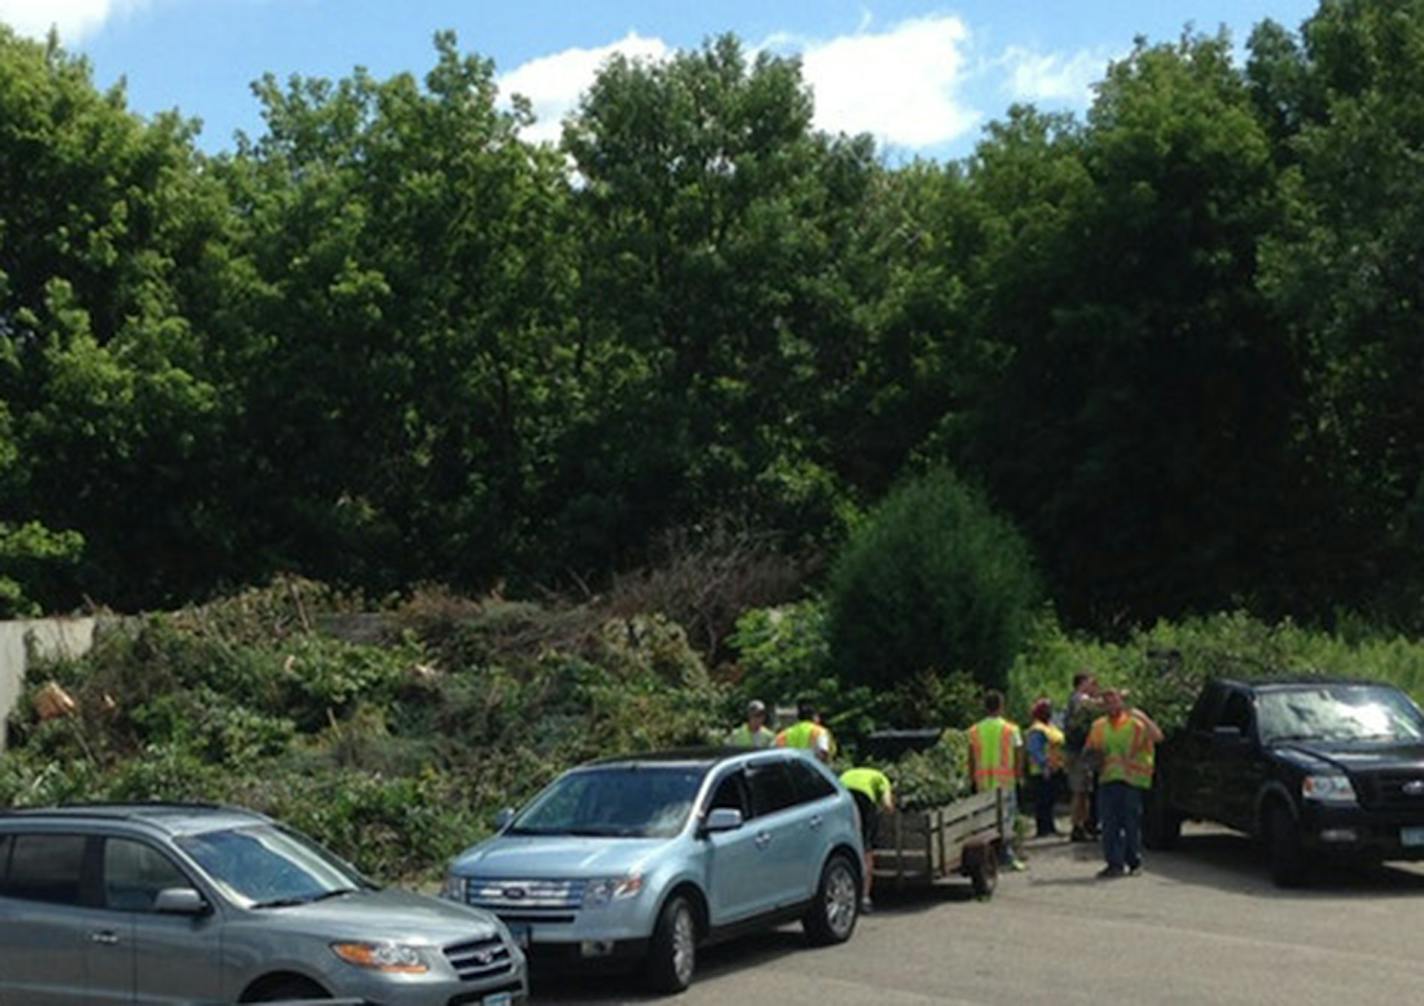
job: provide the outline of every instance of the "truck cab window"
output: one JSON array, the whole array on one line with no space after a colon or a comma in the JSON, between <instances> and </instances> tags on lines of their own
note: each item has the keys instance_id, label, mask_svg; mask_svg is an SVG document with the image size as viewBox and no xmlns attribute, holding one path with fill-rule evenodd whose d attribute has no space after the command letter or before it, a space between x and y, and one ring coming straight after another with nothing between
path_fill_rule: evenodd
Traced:
<instances>
[{"instance_id":1,"label":"truck cab window","mask_svg":"<svg viewBox=\"0 0 1424 1006\"><path fill-rule=\"evenodd\" d=\"M1223 727L1233 727L1239 729L1244 737L1251 733L1253 718L1250 700L1244 692L1235 691L1228 695L1221 708L1216 725Z\"/></svg>"}]
</instances>

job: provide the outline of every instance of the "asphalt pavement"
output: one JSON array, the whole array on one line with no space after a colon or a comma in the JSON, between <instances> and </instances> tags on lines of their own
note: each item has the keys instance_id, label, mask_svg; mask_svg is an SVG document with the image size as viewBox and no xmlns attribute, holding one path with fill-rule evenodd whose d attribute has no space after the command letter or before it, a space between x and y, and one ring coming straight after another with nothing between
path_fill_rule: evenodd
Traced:
<instances>
[{"instance_id":1,"label":"asphalt pavement","mask_svg":"<svg viewBox=\"0 0 1424 1006\"><path fill-rule=\"evenodd\" d=\"M1110 1003L1399 1005L1424 1000L1424 867L1388 866L1373 870L1323 869L1303 891L1280 891L1271 884L1262 856L1247 839L1219 830L1188 825L1178 851L1148 854L1143 876L1099 881L1097 846L1055 840L1029 842L1030 870L1003 876L992 900L974 901L966 882L953 882L920 894L877 892L875 914L863 918L848 945L809 950L798 927L786 927L702 952L693 988L673 1001L680 1005L786 1006L1045 1003L1103 1006ZM631 978L585 977L536 981L534 1003L621 1005L654 1001Z\"/></svg>"}]
</instances>

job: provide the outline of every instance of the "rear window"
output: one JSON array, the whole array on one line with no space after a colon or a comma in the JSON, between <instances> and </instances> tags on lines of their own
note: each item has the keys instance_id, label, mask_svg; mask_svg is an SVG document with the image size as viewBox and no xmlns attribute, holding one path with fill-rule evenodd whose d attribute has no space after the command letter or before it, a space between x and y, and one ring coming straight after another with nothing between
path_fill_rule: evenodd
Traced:
<instances>
[{"instance_id":1,"label":"rear window","mask_svg":"<svg viewBox=\"0 0 1424 1006\"><path fill-rule=\"evenodd\" d=\"M798 802L791 775L784 760L749 765L746 775L752 804L753 817L768 815L792 806Z\"/></svg>"},{"instance_id":2,"label":"rear window","mask_svg":"<svg viewBox=\"0 0 1424 1006\"><path fill-rule=\"evenodd\" d=\"M810 803L836 794L836 787L830 780L805 759L797 758L788 762L788 768L791 774L795 793L798 803Z\"/></svg>"},{"instance_id":3,"label":"rear window","mask_svg":"<svg viewBox=\"0 0 1424 1006\"><path fill-rule=\"evenodd\" d=\"M58 904L81 904L81 878L87 840L83 835L21 834L13 836L9 850L9 864L0 893L11 898Z\"/></svg>"}]
</instances>

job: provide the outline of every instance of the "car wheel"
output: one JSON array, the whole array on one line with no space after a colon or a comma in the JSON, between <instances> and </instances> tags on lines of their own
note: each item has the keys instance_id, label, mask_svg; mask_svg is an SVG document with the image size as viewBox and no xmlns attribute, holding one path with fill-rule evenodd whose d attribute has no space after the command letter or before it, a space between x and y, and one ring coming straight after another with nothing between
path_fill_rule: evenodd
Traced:
<instances>
[{"instance_id":1,"label":"car wheel","mask_svg":"<svg viewBox=\"0 0 1424 1006\"><path fill-rule=\"evenodd\" d=\"M695 970L697 937L697 922L693 907L686 897L678 895L671 898L662 909L650 943L647 970L648 983L654 991L671 994L682 992L690 985Z\"/></svg>"},{"instance_id":2,"label":"car wheel","mask_svg":"<svg viewBox=\"0 0 1424 1006\"><path fill-rule=\"evenodd\" d=\"M998 860L997 851L992 845L980 846L975 862L971 864L969 873L973 891L977 898L986 900L992 897L997 885L998 875Z\"/></svg>"},{"instance_id":3,"label":"car wheel","mask_svg":"<svg viewBox=\"0 0 1424 1006\"><path fill-rule=\"evenodd\" d=\"M1301 845L1296 821L1284 804L1272 803L1268 811L1266 833L1272 879L1278 887L1299 887L1306 879L1307 866Z\"/></svg>"},{"instance_id":4,"label":"car wheel","mask_svg":"<svg viewBox=\"0 0 1424 1006\"><path fill-rule=\"evenodd\" d=\"M823 869L816 897L803 918L803 926L812 945L821 946L842 943L849 939L855 928L860 906L860 881L854 866L847 856L838 853L832 856Z\"/></svg>"},{"instance_id":5,"label":"car wheel","mask_svg":"<svg viewBox=\"0 0 1424 1006\"><path fill-rule=\"evenodd\" d=\"M1165 793L1155 789L1147 791L1143 838L1146 848L1154 850L1169 850L1175 847L1179 841L1183 822L1182 816L1171 809Z\"/></svg>"}]
</instances>

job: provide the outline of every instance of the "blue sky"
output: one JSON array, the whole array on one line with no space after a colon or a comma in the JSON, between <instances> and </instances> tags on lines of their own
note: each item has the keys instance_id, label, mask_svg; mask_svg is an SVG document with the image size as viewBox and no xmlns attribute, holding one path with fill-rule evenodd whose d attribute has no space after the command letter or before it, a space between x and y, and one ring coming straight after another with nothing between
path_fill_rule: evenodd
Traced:
<instances>
[{"instance_id":1,"label":"blue sky","mask_svg":"<svg viewBox=\"0 0 1424 1006\"><path fill-rule=\"evenodd\" d=\"M969 153L982 128L1018 100L1048 108L1082 110L1107 61L1127 51L1139 33L1155 40L1174 39L1188 22L1206 31L1225 24L1243 44L1252 25L1268 17L1294 28L1316 8L1315 0L962 0L956 4L921 0L732 0L697 3L644 0L526 0L518 4L465 0L0 0L0 19L25 34L41 36L54 22L66 47L89 56L101 87L126 77L131 108L143 114L175 108L204 122L201 145L211 151L229 149L235 130L261 133L260 111L248 84L263 74L341 77L360 64L381 78L404 70L423 75L433 62L432 34L443 27L457 30L462 48L494 59L504 88L531 97L541 118L531 138L557 138L559 119L574 103L599 62L615 49L652 59L730 30L751 46L801 54L817 100L818 124L834 131L873 132L890 154L956 157Z\"/></svg>"}]
</instances>

